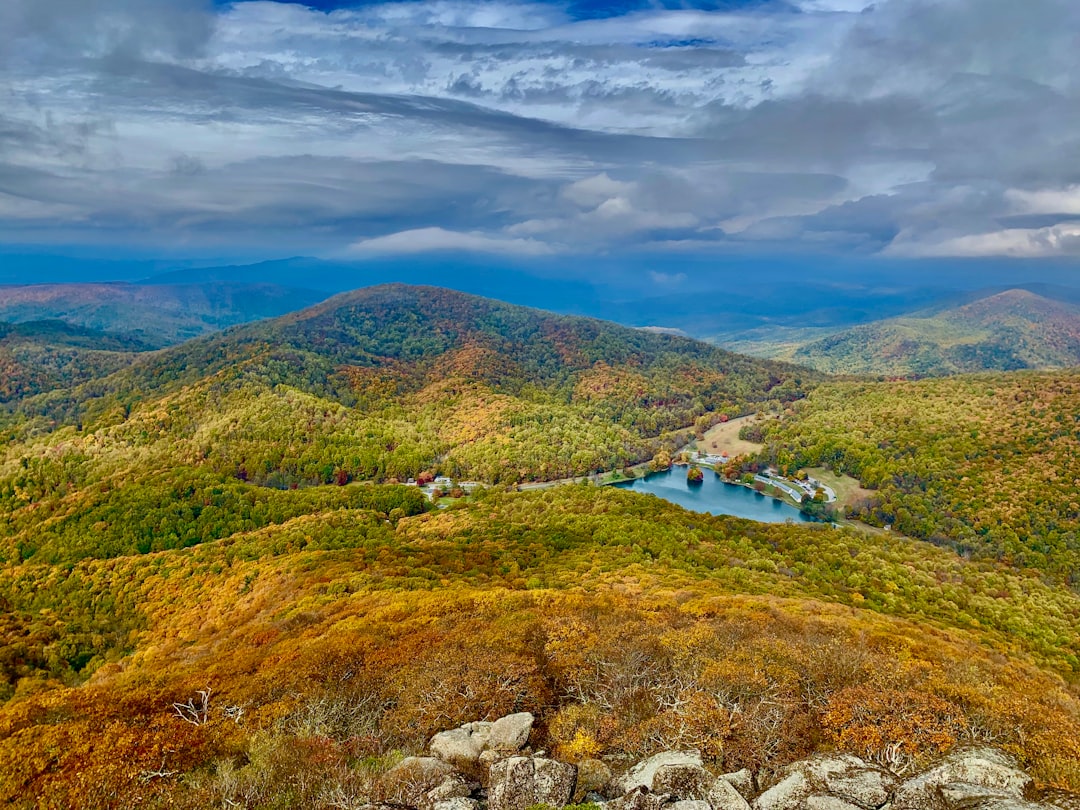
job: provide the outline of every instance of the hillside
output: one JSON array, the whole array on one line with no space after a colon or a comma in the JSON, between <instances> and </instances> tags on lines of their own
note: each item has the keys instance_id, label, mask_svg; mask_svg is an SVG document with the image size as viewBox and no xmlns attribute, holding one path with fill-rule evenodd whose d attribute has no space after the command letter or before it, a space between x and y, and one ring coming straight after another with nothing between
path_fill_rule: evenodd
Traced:
<instances>
[{"instance_id":1,"label":"hillside","mask_svg":"<svg viewBox=\"0 0 1080 810\"><path fill-rule=\"evenodd\" d=\"M537 744L573 762L598 756L617 764L668 747L697 747L714 767L754 769L763 779L794 759L835 747L900 767L926 761L962 742L990 740L1019 757L1043 784L1080 785L1080 703L1054 672L1074 672L1080 600L1023 574L966 562L946 551L824 527L761 524L690 514L670 504L613 490L578 486L543 493L489 494L460 508L387 522L366 508L336 509L184 550L59 566L8 566L0 577L8 608L6 671L13 697L0 711L0 794L12 807L107 807L137 798L143 807L209 807L228 800L245 807L330 808L326 796L352 790L355 804L378 797L379 776L405 753L419 751L432 733L474 719L528 709L542 718ZM198 699L198 690L210 690L205 722L184 722L172 705ZM96 674L85 688L69 688L80 670Z\"/></svg>"},{"instance_id":2,"label":"hillside","mask_svg":"<svg viewBox=\"0 0 1080 810\"><path fill-rule=\"evenodd\" d=\"M317 302L326 296L316 292L269 284L237 284L223 283L203 284L181 283L163 285L67 283L66 284L0 285L0 322L20 323L28 321L59 320L75 326L123 335L155 348L174 344L237 324L280 315Z\"/></svg>"},{"instance_id":3,"label":"hillside","mask_svg":"<svg viewBox=\"0 0 1080 810\"><path fill-rule=\"evenodd\" d=\"M1075 588L1080 584L1080 508L1076 484L1080 477L1080 433L1077 429L1077 414L1080 410L1080 372L1065 371L985 374L908 382L839 382L822 385L776 420L764 422L765 457L786 469L823 465L853 476L875 491L872 498L855 510L855 515L875 526L889 525L902 534L954 548L964 556L1001 561L1019 569L1034 569Z\"/></svg>"},{"instance_id":4,"label":"hillside","mask_svg":"<svg viewBox=\"0 0 1080 810\"><path fill-rule=\"evenodd\" d=\"M64 387L68 387L111 374L129 365L137 352L147 351L150 347L134 338L71 325L61 321L33 321L17 324L0 324L0 403L9 401Z\"/></svg>"},{"instance_id":5,"label":"hillside","mask_svg":"<svg viewBox=\"0 0 1080 810\"><path fill-rule=\"evenodd\" d=\"M781 358L830 373L879 374L894 376L927 376L995 370L1062 368L1080 364L1080 307L1015 288L942 311L936 310L873 322L820 337L807 330L761 335L732 344L735 348L760 356Z\"/></svg>"},{"instance_id":6,"label":"hillside","mask_svg":"<svg viewBox=\"0 0 1080 810\"><path fill-rule=\"evenodd\" d=\"M62 440L71 451L56 461L60 481L83 480L89 467L119 469L131 447L235 479L279 487L353 480L407 479L427 470L494 483L555 479L623 466L650 458L660 448L672 449L727 415L734 416L770 401L784 402L799 398L816 375L789 366L752 360L685 338L652 334L590 319L562 317L439 289L387 285L344 295L299 313L231 330L149 356L110 378L14 404L6 423L13 439L55 432L47 444Z\"/></svg>"},{"instance_id":7,"label":"hillside","mask_svg":"<svg viewBox=\"0 0 1080 810\"><path fill-rule=\"evenodd\" d=\"M389 800L384 774L406 754L419 752L433 732L523 709L539 716L535 742L572 763L599 757L614 768L664 748L698 748L713 768L751 768L764 780L789 762L819 751L841 750L908 771L964 743L992 743L1018 758L1043 786L1080 788L1080 596L1068 586L1074 542L1075 415L1080 383L1067 373L1004 375L907 383L831 383L803 369L740 357L692 340L527 309L445 290L394 285L351 292L305 310L142 355L110 376L7 404L0 440L0 803L19 808L335 808ZM966 554L892 533L865 534L828 525L764 524L692 513L650 496L585 485L517 493L513 484L626 464L677 445L721 419L753 410L767 413L767 452L782 466L826 462L879 488L866 520L951 517L939 530ZM425 472L486 481L489 487L435 510L418 488L393 483ZM998 543L1004 553L969 553L967 528ZM921 485L929 507L916 512Z\"/></svg>"}]
</instances>

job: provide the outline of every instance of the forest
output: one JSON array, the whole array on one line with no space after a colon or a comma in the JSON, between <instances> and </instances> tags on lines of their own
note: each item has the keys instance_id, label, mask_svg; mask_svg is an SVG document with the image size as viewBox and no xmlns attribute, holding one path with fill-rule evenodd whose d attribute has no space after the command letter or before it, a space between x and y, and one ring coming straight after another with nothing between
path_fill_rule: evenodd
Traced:
<instances>
[{"instance_id":1,"label":"forest","mask_svg":"<svg viewBox=\"0 0 1080 810\"><path fill-rule=\"evenodd\" d=\"M616 765L663 749L697 747L711 767L768 773L817 751L848 751L905 773L958 745L990 743L1013 754L1043 785L1080 789L1080 599L1075 589L1078 376L1071 372L999 374L916 382L837 380L791 366L743 358L687 339L543 313L440 290L394 286L346 294L311 309L156 351L60 389L20 396L5 405L0 424L0 803L17 808L334 808L392 799L382 775L439 730L524 709L537 714L539 743L571 763L598 756ZM760 460L790 472L819 464L859 478L872 494L851 516L891 531L864 532L828 524L766 524L694 513L651 496L581 483L519 493L516 485L624 466L672 452L722 419L753 412L771 415L755 424L766 447ZM471 496L439 509L408 479L438 475L480 483Z\"/></svg>"},{"instance_id":2,"label":"forest","mask_svg":"<svg viewBox=\"0 0 1080 810\"><path fill-rule=\"evenodd\" d=\"M817 388L806 400L792 405L782 419L765 422L766 458L785 470L820 465L854 476L875 493L851 513L874 526L888 525L901 534L951 547L965 557L997 560L1018 569L1033 569L1073 587L1080 583L1080 422L1080 373L1066 371L971 375L913 382L836 382Z\"/></svg>"}]
</instances>

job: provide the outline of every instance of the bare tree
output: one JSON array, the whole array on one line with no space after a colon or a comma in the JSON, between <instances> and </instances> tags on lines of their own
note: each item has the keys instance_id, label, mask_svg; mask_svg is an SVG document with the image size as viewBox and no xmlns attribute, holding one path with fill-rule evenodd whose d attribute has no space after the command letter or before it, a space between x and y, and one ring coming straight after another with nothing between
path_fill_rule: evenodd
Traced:
<instances>
[{"instance_id":1,"label":"bare tree","mask_svg":"<svg viewBox=\"0 0 1080 810\"><path fill-rule=\"evenodd\" d=\"M194 725L199 726L206 724L209 719L209 703L212 690L208 688L196 691L196 696L184 703L174 702L172 706L177 716L181 719Z\"/></svg>"}]
</instances>

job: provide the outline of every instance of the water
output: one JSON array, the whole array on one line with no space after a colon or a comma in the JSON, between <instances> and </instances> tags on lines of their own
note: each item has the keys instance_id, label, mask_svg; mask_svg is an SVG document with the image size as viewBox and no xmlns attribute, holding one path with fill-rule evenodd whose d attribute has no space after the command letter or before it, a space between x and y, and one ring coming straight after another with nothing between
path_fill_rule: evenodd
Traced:
<instances>
[{"instance_id":1,"label":"water","mask_svg":"<svg viewBox=\"0 0 1080 810\"><path fill-rule=\"evenodd\" d=\"M679 505L689 510L703 513L732 515L762 522L782 523L791 520L798 522L814 522L794 507L777 499L760 494L749 488L724 482L710 470L703 469L704 478L701 484L689 485L686 480L687 467L674 467L668 471L650 474L643 478L613 485L624 489L650 493Z\"/></svg>"}]
</instances>

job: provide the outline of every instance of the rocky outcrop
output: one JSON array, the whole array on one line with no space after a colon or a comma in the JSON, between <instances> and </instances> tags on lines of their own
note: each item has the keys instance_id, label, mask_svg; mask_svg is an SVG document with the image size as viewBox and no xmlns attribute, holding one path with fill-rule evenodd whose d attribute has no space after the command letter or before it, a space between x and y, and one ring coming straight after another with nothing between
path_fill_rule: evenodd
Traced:
<instances>
[{"instance_id":1,"label":"rocky outcrop","mask_svg":"<svg viewBox=\"0 0 1080 810\"><path fill-rule=\"evenodd\" d=\"M614 781L613 788L616 795L625 795L640 787L645 787L652 791L654 777L661 768L673 766L702 768L702 761L700 753L693 751L684 752L663 752L655 755L635 765L621 777Z\"/></svg>"},{"instance_id":2,"label":"rocky outcrop","mask_svg":"<svg viewBox=\"0 0 1080 810\"><path fill-rule=\"evenodd\" d=\"M518 756L503 760L492 765L489 776L488 810L524 810L535 805L546 805L557 808L570 803L574 793L577 769L572 765L538 757L522 757Z\"/></svg>"},{"instance_id":3,"label":"rocky outcrop","mask_svg":"<svg viewBox=\"0 0 1080 810\"><path fill-rule=\"evenodd\" d=\"M434 756L457 767L469 770L478 764L484 752L492 752L496 754L487 758L488 765L498 759L497 754L511 754L520 751L526 746L535 718L531 713L516 713L492 722L478 721L465 724L457 728L438 733L429 741L428 750Z\"/></svg>"},{"instance_id":4,"label":"rocky outcrop","mask_svg":"<svg viewBox=\"0 0 1080 810\"><path fill-rule=\"evenodd\" d=\"M431 740L428 747L429 751L433 756L458 767L466 768L476 764L481 754L487 747L492 726L491 722L474 722L435 735Z\"/></svg>"},{"instance_id":5,"label":"rocky outcrop","mask_svg":"<svg viewBox=\"0 0 1080 810\"><path fill-rule=\"evenodd\" d=\"M495 721L491 726L486 745L488 749L499 751L519 751L526 747L535 719L531 713L524 712L510 715Z\"/></svg>"},{"instance_id":6,"label":"rocky outcrop","mask_svg":"<svg viewBox=\"0 0 1080 810\"><path fill-rule=\"evenodd\" d=\"M762 785L749 769L715 776L705 766L698 751L664 751L634 764L614 779L610 767L600 760L585 760L577 766L556 761L527 748L534 721L532 714L518 713L490 722L475 722L435 735L429 745L430 757L409 757L384 776L387 797L397 805L424 810L523 810L541 805L559 809L570 803L593 802L605 810L1080 810L1080 797L1058 791L1046 792L1041 799L1032 793L1032 779L1002 752L987 748L959 751L904 781L890 771L849 754L824 755L793 763Z\"/></svg>"},{"instance_id":7,"label":"rocky outcrop","mask_svg":"<svg viewBox=\"0 0 1080 810\"><path fill-rule=\"evenodd\" d=\"M1006 810L999 803L1016 801L1023 798L1025 790L1031 786L1033 780L1017 767L1015 762L1001 752L991 749L974 749L953 754L936 766L903 783L896 792L893 803L894 810L920 810L925 807L978 807L990 810L989 804L998 803L997 810Z\"/></svg>"},{"instance_id":8,"label":"rocky outcrop","mask_svg":"<svg viewBox=\"0 0 1080 810\"><path fill-rule=\"evenodd\" d=\"M857 757L849 755L835 755L798 762L783 770L776 781L754 800L753 810L876 810L887 804L896 786L897 778L886 770L870 765Z\"/></svg>"}]
</instances>

